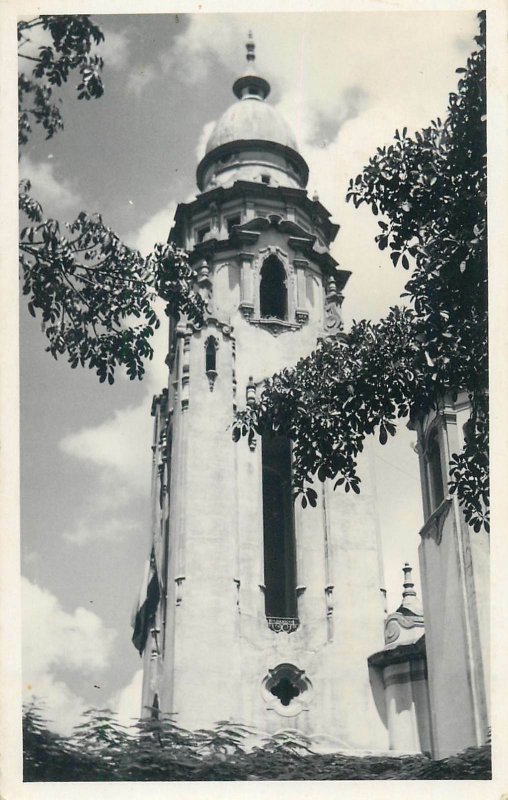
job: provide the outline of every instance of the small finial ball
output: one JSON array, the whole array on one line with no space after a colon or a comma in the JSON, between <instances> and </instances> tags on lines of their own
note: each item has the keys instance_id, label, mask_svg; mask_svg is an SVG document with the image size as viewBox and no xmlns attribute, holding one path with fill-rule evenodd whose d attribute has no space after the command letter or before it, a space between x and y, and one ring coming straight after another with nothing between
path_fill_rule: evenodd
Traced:
<instances>
[{"instance_id":1,"label":"small finial ball","mask_svg":"<svg viewBox=\"0 0 508 800\"><path fill-rule=\"evenodd\" d=\"M255 60L255 46L253 38L253 34L250 29L248 33L248 38L246 44L247 55L246 57L248 62Z\"/></svg>"}]
</instances>

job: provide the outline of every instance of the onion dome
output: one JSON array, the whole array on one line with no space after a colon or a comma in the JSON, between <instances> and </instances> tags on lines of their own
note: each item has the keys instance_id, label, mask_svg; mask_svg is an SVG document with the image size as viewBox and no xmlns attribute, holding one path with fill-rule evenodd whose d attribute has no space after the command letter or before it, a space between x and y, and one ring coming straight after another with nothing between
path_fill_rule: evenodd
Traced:
<instances>
[{"instance_id":1,"label":"onion dome","mask_svg":"<svg viewBox=\"0 0 508 800\"><path fill-rule=\"evenodd\" d=\"M204 157L197 168L197 182L200 189L205 190L219 185L228 187L238 180L256 181L275 186L305 187L308 176L308 167L298 150L296 140L289 126L280 113L272 106L265 102L270 92L270 82L257 74L255 67L255 46L250 32L247 44L247 71L233 83L233 91L238 99L224 113L217 123L207 143Z\"/></svg>"}]
</instances>

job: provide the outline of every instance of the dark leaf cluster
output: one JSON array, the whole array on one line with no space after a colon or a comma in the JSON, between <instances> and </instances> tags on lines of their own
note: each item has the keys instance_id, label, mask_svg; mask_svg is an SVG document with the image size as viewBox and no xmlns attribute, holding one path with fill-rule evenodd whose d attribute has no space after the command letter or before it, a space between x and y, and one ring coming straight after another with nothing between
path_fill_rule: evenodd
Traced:
<instances>
[{"instance_id":1,"label":"dark leaf cluster","mask_svg":"<svg viewBox=\"0 0 508 800\"><path fill-rule=\"evenodd\" d=\"M233 427L233 437L238 440L242 435L253 435L269 431L289 437L293 442L293 482L296 495L302 495L302 504L316 506L317 492L313 485L314 475L320 481L332 479L347 492L360 493L360 479L357 473L357 456L363 450L365 438L376 433L382 445L395 434L398 421L409 417L413 403L418 402L421 407L431 408L434 386L426 369L426 361L418 340L414 313L411 309L394 307L385 319L376 324L363 320L353 324L347 337L324 340L311 355L300 360L294 368L286 368L266 382L259 402L238 414Z\"/></svg>"},{"instance_id":2,"label":"dark leaf cluster","mask_svg":"<svg viewBox=\"0 0 508 800\"><path fill-rule=\"evenodd\" d=\"M150 340L160 323L153 302L158 294L166 300L167 312L177 316L182 313L198 325L203 316L204 302L195 289L196 275L185 253L169 244L157 246L147 260L136 250L125 245L113 231L104 224L100 215L81 212L74 222L62 224L52 219L45 219L40 203L30 195L30 181L21 180L19 188L19 206L24 218L19 244L21 274L29 312L34 316L40 314L44 331L49 343L47 349L55 358L64 354L72 367L85 366L95 370L101 382L114 383L115 367L124 367L130 379L143 377L145 361L153 356ZM104 40L104 35L87 15L42 15L32 20L18 22L18 47L20 57L35 64L30 75L19 74L19 143L25 146L31 132L31 120L43 125L49 139L63 127L63 119L52 89L62 86L76 69L81 77L77 90L79 99L99 98L104 92L101 77L102 59L93 54L93 48ZM35 28L46 31L51 45L40 47L35 56L30 38Z\"/></svg>"},{"instance_id":3,"label":"dark leaf cluster","mask_svg":"<svg viewBox=\"0 0 508 800\"><path fill-rule=\"evenodd\" d=\"M73 223L62 225L56 220L42 220L42 208L30 195L30 183L24 180L20 187L20 209L32 223L21 230L19 243L23 285L22 290L28 301L28 309L32 316L40 314L44 330L49 343L47 349L55 358L65 354L72 368L79 366L95 370L101 382L114 383L115 367L124 367L130 379L143 377L145 361L154 355L150 340L160 323L153 304L159 290L168 302L173 313L183 312L199 321L202 310L201 296L193 290L194 272L189 265L185 254L169 245L158 246L146 260L137 250L128 247L104 224L100 215L88 215L82 211Z\"/></svg>"},{"instance_id":4,"label":"dark leaf cluster","mask_svg":"<svg viewBox=\"0 0 508 800\"><path fill-rule=\"evenodd\" d=\"M169 316L178 317L179 314L184 314L189 321L199 324L203 321L205 310L205 303L200 293L195 290L197 274L194 268L190 263L187 251L176 247L170 243L156 244L153 252L148 258L147 264L150 271L154 276L155 286L158 296L165 300L167 305L166 311Z\"/></svg>"},{"instance_id":5,"label":"dark leaf cluster","mask_svg":"<svg viewBox=\"0 0 508 800\"><path fill-rule=\"evenodd\" d=\"M21 72L18 77L18 137L20 146L26 144L32 131L32 123L43 125L48 139L64 127L59 99L54 97L54 89L62 86L76 70L80 76L80 82L77 86L78 99L100 98L104 92L101 74L103 59L93 53L93 47L104 41L104 34L86 15L42 15L29 21L19 21L17 28L19 57L33 66L30 73ZM30 36L37 27L48 32L51 43L34 49Z\"/></svg>"},{"instance_id":6,"label":"dark leaf cluster","mask_svg":"<svg viewBox=\"0 0 508 800\"><path fill-rule=\"evenodd\" d=\"M24 709L23 724L24 756L24 781L236 781L259 780L485 780L491 777L490 746L471 748L456 756L434 762L426 756L351 756L344 754L325 755L313 753L308 739L295 731L281 732L249 744L253 731L245 726L226 721L219 722L212 730L186 731L166 717L141 719L129 729L120 725L109 710L91 710L85 713L83 723L75 728L71 736L65 737L53 733L48 729L38 708L33 705Z\"/></svg>"}]
</instances>

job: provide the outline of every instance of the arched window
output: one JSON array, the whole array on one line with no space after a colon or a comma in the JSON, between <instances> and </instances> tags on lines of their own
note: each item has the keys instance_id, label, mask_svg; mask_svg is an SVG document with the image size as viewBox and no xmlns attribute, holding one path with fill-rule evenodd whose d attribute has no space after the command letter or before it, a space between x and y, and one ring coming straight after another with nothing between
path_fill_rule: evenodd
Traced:
<instances>
[{"instance_id":1,"label":"arched window","mask_svg":"<svg viewBox=\"0 0 508 800\"><path fill-rule=\"evenodd\" d=\"M210 391L213 391L215 380L217 376L217 362L216 355L218 347L218 340L213 336L209 336L205 343L205 371L209 381Z\"/></svg>"},{"instance_id":2,"label":"arched window","mask_svg":"<svg viewBox=\"0 0 508 800\"><path fill-rule=\"evenodd\" d=\"M217 343L216 339L211 335L206 342L205 355L205 369L207 373L210 371L216 371L216 359Z\"/></svg>"},{"instance_id":3,"label":"arched window","mask_svg":"<svg viewBox=\"0 0 508 800\"><path fill-rule=\"evenodd\" d=\"M291 484L291 457L290 444L288 438L265 435L262 439L262 468L264 552L265 611L268 618L297 618L295 542L294 529L294 517Z\"/></svg>"},{"instance_id":4,"label":"arched window","mask_svg":"<svg viewBox=\"0 0 508 800\"><path fill-rule=\"evenodd\" d=\"M280 319L287 319L287 290L285 284L285 271L283 266L276 256L271 255L264 262L261 270L260 293L260 313L261 317L274 317Z\"/></svg>"},{"instance_id":5,"label":"arched window","mask_svg":"<svg viewBox=\"0 0 508 800\"><path fill-rule=\"evenodd\" d=\"M427 440L426 455L431 512L435 510L444 499L444 481L441 460L441 456L438 431L434 429Z\"/></svg>"}]
</instances>

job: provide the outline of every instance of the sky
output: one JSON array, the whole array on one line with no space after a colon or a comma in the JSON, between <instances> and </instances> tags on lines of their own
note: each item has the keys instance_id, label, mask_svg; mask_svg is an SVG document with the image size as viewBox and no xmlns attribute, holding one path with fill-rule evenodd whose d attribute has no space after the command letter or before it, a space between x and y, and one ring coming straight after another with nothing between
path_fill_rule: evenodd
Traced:
<instances>
[{"instance_id":1,"label":"sky","mask_svg":"<svg viewBox=\"0 0 508 800\"><path fill-rule=\"evenodd\" d=\"M343 268L352 271L343 307L346 320L381 317L397 301L407 279L374 244L378 223L366 207L356 210L344 201L349 178L356 176L377 148L391 140L396 128L419 129L446 112L447 97L457 84L456 68L465 64L477 27L474 12L411 12L160 15L93 16L106 37L98 52L104 57L105 95L98 101L77 101L73 84L62 91L64 130L48 141L36 133L22 153L19 176L29 178L46 215L70 221L82 210L101 212L104 220L126 242L147 254L155 242L166 240L177 204L196 196L195 170L215 121L233 101L232 82L245 68L244 43L249 29L254 30L257 70L272 83L270 99L291 125L310 169L309 194L316 192L341 228L331 251ZM67 733L87 706L111 707L125 720L140 713L140 658L131 643L130 620L149 547L151 436L150 399L166 385L166 327L157 334L155 357L141 383L119 376L113 387L102 385L91 371L71 370L64 360L55 362L47 352L39 320L32 320L21 298L20 321L23 641L23 696L43 699L54 729ZM375 448L377 491L389 611L399 604L404 561L417 567L418 531L423 521L414 434L403 428L395 440Z\"/></svg>"}]
</instances>

